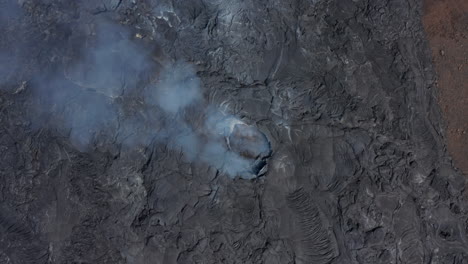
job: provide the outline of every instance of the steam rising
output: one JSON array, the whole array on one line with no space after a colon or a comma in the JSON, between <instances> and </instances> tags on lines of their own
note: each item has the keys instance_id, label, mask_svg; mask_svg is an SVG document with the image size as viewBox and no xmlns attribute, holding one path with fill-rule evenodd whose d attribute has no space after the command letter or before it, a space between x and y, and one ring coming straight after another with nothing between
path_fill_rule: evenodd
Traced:
<instances>
[{"instance_id":1,"label":"steam rising","mask_svg":"<svg viewBox=\"0 0 468 264\"><path fill-rule=\"evenodd\" d=\"M200 81L192 68L188 65L181 63L177 63L162 74L162 79L156 87L151 87L148 93L147 102L150 106L155 103L165 111L169 113L174 114L194 103L200 103L201 101Z\"/></svg>"},{"instance_id":2,"label":"steam rising","mask_svg":"<svg viewBox=\"0 0 468 264\"><path fill-rule=\"evenodd\" d=\"M65 66L62 71L51 75L46 73L34 78L30 85L37 112L33 120L39 127L51 125L67 134L74 145L82 151L92 149L98 140L125 146L134 147L151 143L164 144L175 150L183 152L187 160L204 162L233 177L251 178L256 176L252 170L255 160L241 155L239 151L234 151L229 147L230 135L238 125L246 125L237 118L225 114L203 100L202 84L191 64L180 62L168 62L162 66L155 63L151 58L151 53L134 39L128 30L118 25L102 22L97 23L94 40L82 43L77 57L64 61ZM260 147L255 144L251 144L249 151L268 153L269 149L267 141L262 139ZM1 50L0 59L4 59L9 50ZM10 73L1 67L0 77Z\"/></svg>"}]
</instances>

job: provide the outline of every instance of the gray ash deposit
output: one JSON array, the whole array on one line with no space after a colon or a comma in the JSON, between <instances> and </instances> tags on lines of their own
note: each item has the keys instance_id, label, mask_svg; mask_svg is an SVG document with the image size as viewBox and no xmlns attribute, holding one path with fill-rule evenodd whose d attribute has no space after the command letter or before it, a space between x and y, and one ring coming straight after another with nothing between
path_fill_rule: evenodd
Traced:
<instances>
[{"instance_id":1,"label":"gray ash deposit","mask_svg":"<svg viewBox=\"0 0 468 264\"><path fill-rule=\"evenodd\" d=\"M468 205L465 179L452 165L446 150L443 122L435 98L435 76L421 22L421 0L264 0L122 1L0 0L0 264L46 263L179 264L203 263L252 264L320 263L324 264L385 263L465 263L468 258Z\"/></svg>"},{"instance_id":2,"label":"gray ash deposit","mask_svg":"<svg viewBox=\"0 0 468 264\"><path fill-rule=\"evenodd\" d=\"M244 124L236 124L233 128L227 139L227 142L230 150L234 151L240 154L241 156L251 160L252 164L251 173L254 175L264 174L266 171L267 159L271 154L272 150L269 142L266 136L260 131L255 127Z\"/></svg>"},{"instance_id":3,"label":"gray ash deposit","mask_svg":"<svg viewBox=\"0 0 468 264\"><path fill-rule=\"evenodd\" d=\"M268 156L271 152L270 145L265 135L258 130L254 127L243 124L236 124L231 132L228 137L228 144L230 149L234 151L238 152L243 156L247 158L253 159L264 158Z\"/></svg>"}]
</instances>

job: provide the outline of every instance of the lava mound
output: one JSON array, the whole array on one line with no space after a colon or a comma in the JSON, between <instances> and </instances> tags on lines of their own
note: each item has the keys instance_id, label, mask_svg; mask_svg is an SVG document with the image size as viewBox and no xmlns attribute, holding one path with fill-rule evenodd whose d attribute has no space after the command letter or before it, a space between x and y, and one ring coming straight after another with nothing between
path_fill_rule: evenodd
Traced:
<instances>
[{"instance_id":1,"label":"lava mound","mask_svg":"<svg viewBox=\"0 0 468 264\"><path fill-rule=\"evenodd\" d=\"M246 124L241 123L233 126L231 132L227 138L227 143L230 150L237 153L246 159L252 161L251 173L257 175L262 174L262 169L265 167L267 159L271 154L271 147L269 142L266 136L260 130L253 126L250 126Z\"/></svg>"}]
</instances>

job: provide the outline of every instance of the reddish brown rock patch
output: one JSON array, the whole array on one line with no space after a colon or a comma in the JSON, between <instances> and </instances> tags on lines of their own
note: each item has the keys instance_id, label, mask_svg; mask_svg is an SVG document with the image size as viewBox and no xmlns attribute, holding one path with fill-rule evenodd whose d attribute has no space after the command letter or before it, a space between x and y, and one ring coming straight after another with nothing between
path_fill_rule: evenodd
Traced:
<instances>
[{"instance_id":1,"label":"reddish brown rock patch","mask_svg":"<svg viewBox=\"0 0 468 264\"><path fill-rule=\"evenodd\" d=\"M438 95L440 105L447 124L447 131L448 149L454 160L456 166L468 175L468 1L464 0L425 0L423 21L424 27L428 37L434 63L438 78Z\"/></svg>"}]
</instances>

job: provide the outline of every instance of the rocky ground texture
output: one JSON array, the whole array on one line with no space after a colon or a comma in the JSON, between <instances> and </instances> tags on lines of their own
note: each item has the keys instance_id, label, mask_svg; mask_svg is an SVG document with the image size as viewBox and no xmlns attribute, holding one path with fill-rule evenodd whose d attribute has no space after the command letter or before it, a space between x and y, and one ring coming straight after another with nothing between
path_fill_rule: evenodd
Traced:
<instances>
[{"instance_id":1,"label":"rocky ground texture","mask_svg":"<svg viewBox=\"0 0 468 264\"><path fill-rule=\"evenodd\" d=\"M435 73L422 21L423 4L416 0L257 0L129 1L125 0L77 1L52 0L32 1L0 0L0 190L0 263L263 263L267 264L306 263L468 263L468 207L465 178L454 168L446 149L445 132L436 97Z\"/></svg>"}]
</instances>

